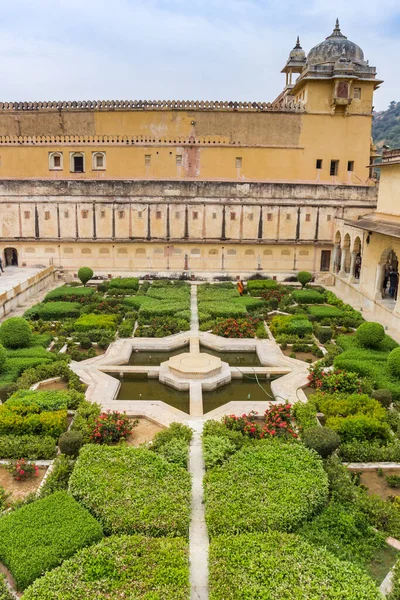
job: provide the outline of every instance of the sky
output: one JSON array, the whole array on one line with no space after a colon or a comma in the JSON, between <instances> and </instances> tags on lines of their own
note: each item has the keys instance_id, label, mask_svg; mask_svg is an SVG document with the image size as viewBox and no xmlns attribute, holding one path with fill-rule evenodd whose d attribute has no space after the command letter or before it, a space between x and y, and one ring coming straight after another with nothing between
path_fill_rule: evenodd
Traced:
<instances>
[{"instance_id":1,"label":"sky","mask_svg":"<svg viewBox=\"0 0 400 600\"><path fill-rule=\"evenodd\" d=\"M0 61L1 101L67 100L201 100L272 101L284 87L285 77L281 72L298 35L306 52L330 34L338 16L343 34L361 46L370 65L376 66L379 78L385 81L375 95L375 110L384 110L392 99L400 102L400 4L398 0L338 0L331 2L320 0L287 0L283 2L268 0L34 0L0 0Z\"/></svg>"}]
</instances>

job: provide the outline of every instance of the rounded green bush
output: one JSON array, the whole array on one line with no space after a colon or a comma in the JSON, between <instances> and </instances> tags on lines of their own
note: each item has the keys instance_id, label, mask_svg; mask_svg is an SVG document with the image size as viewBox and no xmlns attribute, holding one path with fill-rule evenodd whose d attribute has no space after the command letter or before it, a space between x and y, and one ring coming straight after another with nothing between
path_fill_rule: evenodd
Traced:
<instances>
[{"instance_id":1,"label":"rounded green bush","mask_svg":"<svg viewBox=\"0 0 400 600\"><path fill-rule=\"evenodd\" d=\"M304 288L308 282L309 283L312 279L312 275L310 272L304 271L302 271L297 274L297 279L302 286Z\"/></svg>"},{"instance_id":2,"label":"rounded green bush","mask_svg":"<svg viewBox=\"0 0 400 600\"><path fill-rule=\"evenodd\" d=\"M320 457L301 444L293 443L284 443L278 440L262 441L242 448L221 466L207 471L205 478L206 520L210 537L226 533L234 535L243 532L261 532L270 530L293 531L314 515L325 503L328 492L328 481Z\"/></svg>"},{"instance_id":3,"label":"rounded green bush","mask_svg":"<svg viewBox=\"0 0 400 600\"><path fill-rule=\"evenodd\" d=\"M372 397L373 398L377 400L384 408L389 408L392 402L392 394L389 390L385 389L378 389L374 391L373 391L371 395Z\"/></svg>"},{"instance_id":4,"label":"rounded green bush","mask_svg":"<svg viewBox=\"0 0 400 600\"><path fill-rule=\"evenodd\" d=\"M7 358L7 351L4 347L4 346L0 344L0 373L4 371Z\"/></svg>"},{"instance_id":5,"label":"rounded green bush","mask_svg":"<svg viewBox=\"0 0 400 600\"><path fill-rule=\"evenodd\" d=\"M390 353L387 360L388 367L392 374L396 376L396 377L400 377L400 347L393 349Z\"/></svg>"},{"instance_id":6,"label":"rounded green bush","mask_svg":"<svg viewBox=\"0 0 400 600\"><path fill-rule=\"evenodd\" d=\"M75 458L78 456L80 448L82 447L83 441L82 434L78 431L67 431L60 436L59 441L59 446L61 453Z\"/></svg>"},{"instance_id":7,"label":"rounded green bush","mask_svg":"<svg viewBox=\"0 0 400 600\"><path fill-rule=\"evenodd\" d=\"M88 281L92 278L94 273L92 269L89 267L81 267L78 272L78 277L83 284L85 286Z\"/></svg>"},{"instance_id":8,"label":"rounded green bush","mask_svg":"<svg viewBox=\"0 0 400 600\"><path fill-rule=\"evenodd\" d=\"M385 336L385 332L384 328L381 324L373 322L366 322L358 327L356 335L359 342L362 346L369 347L374 347L378 345L382 342Z\"/></svg>"},{"instance_id":9,"label":"rounded green bush","mask_svg":"<svg viewBox=\"0 0 400 600\"><path fill-rule=\"evenodd\" d=\"M336 432L326 427L315 426L306 430L303 439L305 446L316 451L322 458L326 458L332 454L340 445L340 437Z\"/></svg>"},{"instance_id":10,"label":"rounded green bush","mask_svg":"<svg viewBox=\"0 0 400 600\"><path fill-rule=\"evenodd\" d=\"M24 319L20 317L11 317L2 324L0 328L0 342L4 347L13 349L16 348L24 348L30 345L32 338L32 332L28 322Z\"/></svg>"}]
</instances>

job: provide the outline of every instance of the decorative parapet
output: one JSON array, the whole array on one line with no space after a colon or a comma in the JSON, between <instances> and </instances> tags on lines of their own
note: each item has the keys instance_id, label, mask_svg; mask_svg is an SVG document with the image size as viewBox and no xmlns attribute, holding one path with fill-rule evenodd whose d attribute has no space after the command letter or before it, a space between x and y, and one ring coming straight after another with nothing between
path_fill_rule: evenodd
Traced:
<instances>
[{"instance_id":1,"label":"decorative parapet","mask_svg":"<svg viewBox=\"0 0 400 600\"><path fill-rule=\"evenodd\" d=\"M382 159L382 163L399 162L400 160L400 149L384 149L383 152Z\"/></svg>"},{"instance_id":2,"label":"decorative parapet","mask_svg":"<svg viewBox=\"0 0 400 600\"><path fill-rule=\"evenodd\" d=\"M188 137L172 136L154 137L150 135L133 136L121 135L83 135L49 135L27 136L0 136L0 145L7 146L29 145L33 146L48 145L141 145L157 144L179 146L190 145L240 145L240 141L233 141L227 138L206 136L196 137L192 136Z\"/></svg>"},{"instance_id":3,"label":"decorative parapet","mask_svg":"<svg viewBox=\"0 0 400 600\"><path fill-rule=\"evenodd\" d=\"M45 111L86 110L198 110L211 111L215 110L228 111L241 111L264 112L269 111L302 112L304 107L301 102L291 102L286 104L282 102L267 103L263 102L206 101L183 101L167 100L157 101L125 100L121 101L109 100L103 101L49 101L27 102L0 102L0 111L13 111L22 112Z\"/></svg>"}]
</instances>

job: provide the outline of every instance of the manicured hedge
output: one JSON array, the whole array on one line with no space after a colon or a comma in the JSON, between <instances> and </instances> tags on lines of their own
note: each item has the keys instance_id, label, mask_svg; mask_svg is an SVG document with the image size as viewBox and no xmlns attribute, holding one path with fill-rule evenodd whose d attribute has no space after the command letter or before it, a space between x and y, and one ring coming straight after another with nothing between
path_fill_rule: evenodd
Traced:
<instances>
[{"instance_id":1,"label":"manicured hedge","mask_svg":"<svg viewBox=\"0 0 400 600\"><path fill-rule=\"evenodd\" d=\"M339 452L343 461L350 462L400 462L400 444L399 440L394 440L393 442L383 446L379 441L360 441L353 439L352 441L341 444Z\"/></svg>"},{"instance_id":2,"label":"manicured hedge","mask_svg":"<svg viewBox=\"0 0 400 600\"><path fill-rule=\"evenodd\" d=\"M96 291L92 288L80 287L72 287L62 286L55 289L48 293L44 298L44 302L64 300L71 301L78 300L82 298L86 298L93 295Z\"/></svg>"},{"instance_id":3,"label":"manicured hedge","mask_svg":"<svg viewBox=\"0 0 400 600\"><path fill-rule=\"evenodd\" d=\"M1 574L0 575L0 600L14 600L14 597L9 590L6 584L5 576Z\"/></svg>"},{"instance_id":4,"label":"manicured hedge","mask_svg":"<svg viewBox=\"0 0 400 600\"><path fill-rule=\"evenodd\" d=\"M0 405L0 435L5 434L19 435L32 434L36 434L44 436L49 436L57 438L67 429L67 410L51 411L53 412L46 411L38 413L31 413L25 414L25 410L15 406L9 409L6 405Z\"/></svg>"},{"instance_id":5,"label":"manicured hedge","mask_svg":"<svg viewBox=\"0 0 400 600\"><path fill-rule=\"evenodd\" d=\"M115 288L125 289L129 289L137 291L139 286L139 282L138 278L130 277L127 278L116 278L112 279L108 282L108 286L110 289Z\"/></svg>"},{"instance_id":6,"label":"manicured hedge","mask_svg":"<svg viewBox=\"0 0 400 600\"><path fill-rule=\"evenodd\" d=\"M75 302L58 301L56 302L50 302L40 303L27 310L23 315L28 319L36 320L41 319L47 321L61 321L67 318L76 318L80 315L81 305Z\"/></svg>"},{"instance_id":7,"label":"manicured hedge","mask_svg":"<svg viewBox=\"0 0 400 600\"><path fill-rule=\"evenodd\" d=\"M338 319L343 317L343 312L338 308L334 306L328 306L323 305L323 306L308 306L308 312L313 319L320 321L324 319Z\"/></svg>"},{"instance_id":8,"label":"manicured hedge","mask_svg":"<svg viewBox=\"0 0 400 600\"><path fill-rule=\"evenodd\" d=\"M65 559L73 555L76 551L101 539L102 535L101 525L81 506L69 495L64 492L58 492L49 496L22 507L16 511L6 515L0 519L0 559L11 572L16 582L18 590L23 590L45 572L57 566Z\"/></svg>"},{"instance_id":9,"label":"manicured hedge","mask_svg":"<svg viewBox=\"0 0 400 600\"><path fill-rule=\"evenodd\" d=\"M74 327L74 331L88 331L94 329L117 330L117 318L115 315L105 314L84 314L75 322Z\"/></svg>"},{"instance_id":10,"label":"manicured hedge","mask_svg":"<svg viewBox=\"0 0 400 600\"><path fill-rule=\"evenodd\" d=\"M5 406L10 409L18 410L21 412L31 412L54 411L68 408L70 401L70 394L66 391L48 390L20 390L12 395L5 403Z\"/></svg>"},{"instance_id":11,"label":"manicured hedge","mask_svg":"<svg viewBox=\"0 0 400 600\"><path fill-rule=\"evenodd\" d=\"M31 460L50 460L54 458L57 450L56 446L56 442L54 438L50 436L43 437L35 435L0 435L0 459L16 459L23 458Z\"/></svg>"},{"instance_id":12,"label":"manicured hedge","mask_svg":"<svg viewBox=\"0 0 400 600\"><path fill-rule=\"evenodd\" d=\"M232 301L230 302L222 300L221 301L217 301L199 302L199 314L204 313L209 318L238 318L243 317L247 315L247 311L245 306L236 303Z\"/></svg>"},{"instance_id":13,"label":"manicured hedge","mask_svg":"<svg viewBox=\"0 0 400 600\"><path fill-rule=\"evenodd\" d=\"M83 549L77 555L63 563L61 567L57 568L35 582L25 593L24 600L90 600L128 598L139 600L187 600L190 594L189 581L188 549L186 540L178 538L153 539L136 535L130 536L108 537L92 547Z\"/></svg>"},{"instance_id":14,"label":"manicured hedge","mask_svg":"<svg viewBox=\"0 0 400 600\"><path fill-rule=\"evenodd\" d=\"M323 506L327 496L328 484L321 460L316 453L297 443L284 443L277 441L263 441L242 448L220 467L216 467L207 472L204 480L206 508L206 519L210 537L224 533L235 534L242 532L259 532L274 529L285 531L293 531Z\"/></svg>"},{"instance_id":15,"label":"manicured hedge","mask_svg":"<svg viewBox=\"0 0 400 600\"><path fill-rule=\"evenodd\" d=\"M209 559L210 571L210 600L340 600L381 600L381 594L371 578L358 566L340 560L323 548L318 548L308 543L297 536L278 532L271 532L267 534L250 534L234 536L222 536L211 540Z\"/></svg>"},{"instance_id":16,"label":"manicured hedge","mask_svg":"<svg viewBox=\"0 0 400 600\"><path fill-rule=\"evenodd\" d=\"M293 299L299 304L324 304L324 295L316 291L312 290L295 290L292 294Z\"/></svg>"},{"instance_id":17,"label":"manicured hedge","mask_svg":"<svg viewBox=\"0 0 400 600\"><path fill-rule=\"evenodd\" d=\"M139 533L154 536L187 536L190 516L190 476L184 469L168 462L153 452L140 448L95 446L87 445L82 448L70 481L70 490L74 497L93 513L103 525L106 533Z\"/></svg>"},{"instance_id":18,"label":"manicured hedge","mask_svg":"<svg viewBox=\"0 0 400 600\"><path fill-rule=\"evenodd\" d=\"M385 332L384 328L380 323L372 322L366 322L358 327L356 334L358 340L362 346L369 347L375 347L379 345L383 340L385 336Z\"/></svg>"},{"instance_id":19,"label":"manicured hedge","mask_svg":"<svg viewBox=\"0 0 400 600\"><path fill-rule=\"evenodd\" d=\"M260 292L268 290L275 289L278 287L278 283L274 280L249 280L247 283L247 290L250 292L256 291L260 291Z\"/></svg>"}]
</instances>

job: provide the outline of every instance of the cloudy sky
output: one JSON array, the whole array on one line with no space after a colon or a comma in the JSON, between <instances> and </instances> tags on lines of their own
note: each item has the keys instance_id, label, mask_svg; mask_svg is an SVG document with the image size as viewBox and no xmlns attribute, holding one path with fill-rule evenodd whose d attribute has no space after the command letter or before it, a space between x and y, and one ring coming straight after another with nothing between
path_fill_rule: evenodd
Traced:
<instances>
[{"instance_id":1,"label":"cloudy sky","mask_svg":"<svg viewBox=\"0 0 400 600\"><path fill-rule=\"evenodd\" d=\"M284 85L284 76L280 72L299 33L303 48L307 51L331 33L336 17L340 18L342 32L362 47L370 64L377 67L379 76L386 81L375 97L375 109L384 109L392 99L400 102L400 3L396 0L338 0L330 3L319 0L287 0L279 2L270 0L34 0L0 0L0 59L1 101L30 100L126 99L235 100L272 101Z\"/></svg>"}]
</instances>

